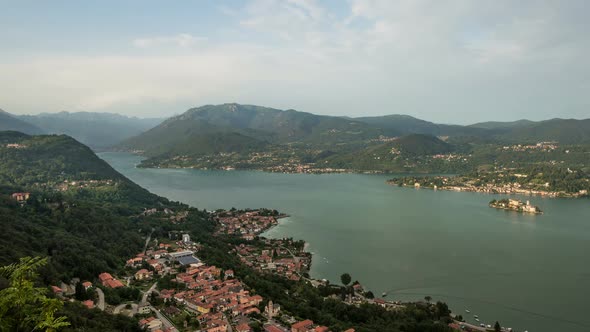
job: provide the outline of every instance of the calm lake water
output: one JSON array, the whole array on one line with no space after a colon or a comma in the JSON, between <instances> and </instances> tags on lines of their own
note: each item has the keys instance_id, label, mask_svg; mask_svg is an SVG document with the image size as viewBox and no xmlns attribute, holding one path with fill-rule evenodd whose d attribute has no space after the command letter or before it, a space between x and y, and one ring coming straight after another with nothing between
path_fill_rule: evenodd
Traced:
<instances>
[{"instance_id":1,"label":"calm lake water","mask_svg":"<svg viewBox=\"0 0 590 332\"><path fill-rule=\"evenodd\" d=\"M383 292L388 292L387 299L418 300L429 294L433 299L447 302L453 311L476 323L472 315L477 314L482 322L493 325L496 320L519 331L590 331L590 316L586 307L590 300L590 200L530 198L531 202L545 211L544 215L536 216L491 209L487 205L490 200L501 196L392 187L384 183L391 176L350 174L324 175L279 174L242 171L212 171L134 168L142 158L124 153L101 153L101 157L127 177L156 194L200 208L274 208L291 215L265 234L269 237L289 236L307 241L309 251L314 253L311 276L338 282L340 274L347 272L378 296Z\"/></svg>"}]
</instances>

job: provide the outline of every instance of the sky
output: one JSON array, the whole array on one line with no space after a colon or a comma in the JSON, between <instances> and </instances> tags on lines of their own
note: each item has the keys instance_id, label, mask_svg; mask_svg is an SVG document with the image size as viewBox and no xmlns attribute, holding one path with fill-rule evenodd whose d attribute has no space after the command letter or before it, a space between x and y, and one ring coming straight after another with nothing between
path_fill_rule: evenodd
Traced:
<instances>
[{"instance_id":1,"label":"sky","mask_svg":"<svg viewBox=\"0 0 590 332\"><path fill-rule=\"evenodd\" d=\"M406 114L434 122L464 124L488 120L507 121L525 118L535 120L554 118L590 118L590 36L589 3L584 0L553 1L505 0L277 0L158 1L140 0L62 1L0 1L0 108L14 114L68 111L111 112L144 117L167 117L201 105L233 102L341 116L367 116L391 114Z\"/></svg>"}]
</instances>

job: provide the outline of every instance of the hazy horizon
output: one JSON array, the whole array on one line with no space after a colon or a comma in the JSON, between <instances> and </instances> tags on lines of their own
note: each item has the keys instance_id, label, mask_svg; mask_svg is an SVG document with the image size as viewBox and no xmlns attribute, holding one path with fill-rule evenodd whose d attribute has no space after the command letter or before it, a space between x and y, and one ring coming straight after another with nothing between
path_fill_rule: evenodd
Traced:
<instances>
[{"instance_id":1,"label":"hazy horizon","mask_svg":"<svg viewBox=\"0 0 590 332\"><path fill-rule=\"evenodd\" d=\"M542 120L554 118L588 118L590 78L589 40L590 22L585 18L585 1L554 2L521 1L517 3L508 1L478 2L459 0L442 3L437 1L388 1L240 0L234 1L160 3L151 1L141 3L106 1L98 3L81 3L73 1L40 2L24 1L5 6L0 14L0 42L3 46L0 67L4 79L0 83L0 108L17 115L61 112L106 112L146 118L166 118L201 105L234 102L301 111L322 115L355 117L402 114L437 123L468 124L487 121Z\"/></svg>"},{"instance_id":2,"label":"hazy horizon","mask_svg":"<svg viewBox=\"0 0 590 332\"><path fill-rule=\"evenodd\" d=\"M145 120L150 119L160 119L163 121L172 117L178 116L191 109L207 105L200 105L198 106L191 107L181 112L179 112L166 116L159 117L157 116L153 116L131 115L122 113L103 111L105 112L97 111L64 111L66 110L51 112L30 113L20 114L12 113L0 108L0 111L4 111L12 115L21 116L35 116L56 114L63 113L75 114L76 113L87 113L106 114L124 116L131 118L136 118ZM571 119L576 120L585 120L590 119L590 117L584 118L577 118L555 117L536 120L526 119L525 118L512 120L493 119L483 120L475 122L464 123L446 122L438 122L423 118L419 118L409 114L405 114L391 113L392 114L372 115L365 115L354 117L342 115L333 115L329 114L326 116L345 117L349 117L352 119L364 117L396 115L409 116L413 117L419 120L422 120L438 124L455 125L470 125L488 122L505 122L528 121L536 121L534 122L545 121L555 119L560 119L567 120ZM254 106L261 106L275 109L279 108L261 105L251 105ZM234 104L249 105L251 104L233 103L222 103L225 104ZM295 111L310 113L303 110L299 110L295 109ZM278 109L282 111L293 109ZM219 106L223 104L215 104ZM320 116L324 114L316 114Z\"/></svg>"}]
</instances>

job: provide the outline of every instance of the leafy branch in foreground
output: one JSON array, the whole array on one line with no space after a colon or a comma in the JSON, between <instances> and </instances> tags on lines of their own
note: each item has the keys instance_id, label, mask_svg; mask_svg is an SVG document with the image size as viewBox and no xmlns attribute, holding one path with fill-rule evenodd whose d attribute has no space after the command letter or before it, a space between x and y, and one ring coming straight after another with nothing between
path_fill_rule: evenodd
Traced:
<instances>
[{"instance_id":1,"label":"leafy branch in foreground","mask_svg":"<svg viewBox=\"0 0 590 332\"><path fill-rule=\"evenodd\" d=\"M67 321L65 317L55 317L55 312L62 308L63 303L59 300L46 297L47 288L34 287L34 280L38 277L37 270L47 263L47 258L35 257L22 257L19 263L15 263L4 267L0 267L0 276L8 280L8 286L4 289L0 290L0 331L42 331L53 332L70 325Z\"/></svg>"}]
</instances>

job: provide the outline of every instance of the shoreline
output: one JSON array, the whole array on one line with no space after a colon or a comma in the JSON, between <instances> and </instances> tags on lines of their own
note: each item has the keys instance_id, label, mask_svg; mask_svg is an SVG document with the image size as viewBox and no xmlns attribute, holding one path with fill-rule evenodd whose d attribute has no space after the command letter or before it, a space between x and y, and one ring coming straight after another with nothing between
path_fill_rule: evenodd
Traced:
<instances>
[{"instance_id":1,"label":"shoreline","mask_svg":"<svg viewBox=\"0 0 590 332\"><path fill-rule=\"evenodd\" d=\"M440 191L461 192L494 195L516 195L532 197L538 197L556 199L562 198L569 199L580 199L589 198L589 196L575 194L556 192L551 192L532 190L528 190L520 192L491 190L484 190L479 188L463 187L456 186L450 187L415 186L404 184L399 184L387 179L386 184L403 188L427 189L434 191L442 190Z\"/></svg>"},{"instance_id":2,"label":"shoreline","mask_svg":"<svg viewBox=\"0 0 590 332\"><path fill-rule=\"evenodd\" d=\"M449 175L448 173L433 172L427 171L415 171L409 172L406 170L393 171L385 170L365 170L345 168L304 168L300 171L296 171L274 170L262 167L244 168L236 168L232 166L225 166L213 168L189 166L169 165L152 165L146 166L141 163L135 165L136 168L151 169L181 169L196 170L237 171L251 171L282 174L308 174L312 175L333 174L362 174L373 175L371 174L384 175L411 174L430 175L438 175L442 174ZM133 151L119 150L113 150L109 151L101 151L101 153L126 153L141 157L145 160L149 158L144 155ZM281 166L270 166L273 167L283 167Z\"/></svg>"}]
</instances>

